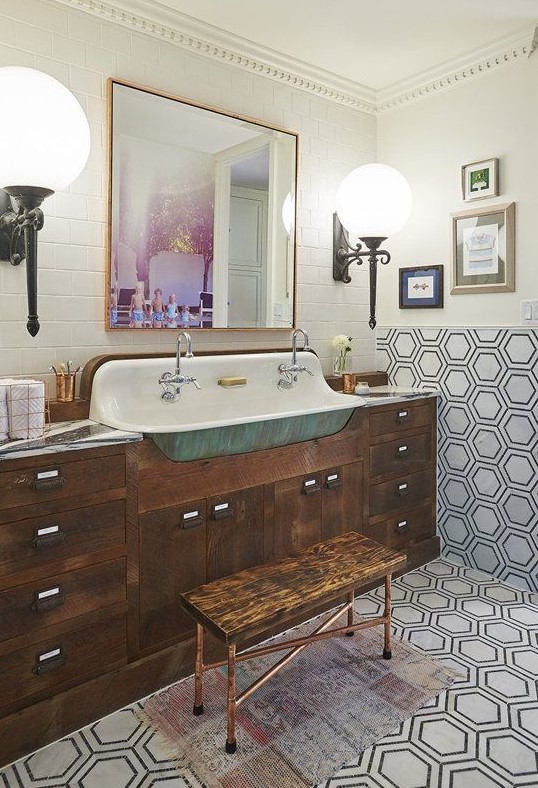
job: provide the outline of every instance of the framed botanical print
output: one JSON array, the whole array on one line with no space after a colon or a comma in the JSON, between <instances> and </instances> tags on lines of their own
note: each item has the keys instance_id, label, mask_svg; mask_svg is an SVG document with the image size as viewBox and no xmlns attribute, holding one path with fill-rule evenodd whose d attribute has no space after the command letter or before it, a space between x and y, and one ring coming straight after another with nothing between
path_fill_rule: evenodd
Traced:
<instances>
[{"instance_id":1,"label":"framed botanical print","mask_svg":"<svg viewBox=\"0 0 538 788\"><path fill-rule=\"evenodd\" d=\"M462 181L462 196L464 201L470 201L483 199L498 196L499 192L499 158L490 159L471 163L463 166L461 175Z\"/></svg>"},{"instance_id":2,"label":"framed botanical print","mask_svg":"<svg viewBox=\"0 0 538 788\"><path fill-rule=\"evenodd\" d=\"M399 309L420 308L443 308L443 288L444 268L442 264L432 266L426 266L403 268L399 269Z\"/></svg>"},{"instance_id":3,"label":"framed botanical print","mask_svg":"<svg viewBox=\"0 0 538 788\"><path fill-rule=\"evenodd\" d=\"M452 294L498 292L513 292L515 288L515 202L478 209L451 213Z\"/></svg>"}]
</instances>

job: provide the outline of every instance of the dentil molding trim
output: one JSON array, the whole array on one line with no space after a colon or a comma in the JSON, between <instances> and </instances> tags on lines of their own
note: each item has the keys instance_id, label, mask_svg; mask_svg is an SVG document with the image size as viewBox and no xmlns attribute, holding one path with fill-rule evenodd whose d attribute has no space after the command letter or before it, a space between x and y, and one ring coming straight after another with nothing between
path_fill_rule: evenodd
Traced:
<instances>
[{"instance_id":1,"label":"dentil molding trim","mask_svg":"<svg viewBox=\"0 0 538 788\"><path fill-rule=\"evenodd\" d=\"M515 60L530 56L538 45L538 26L533 25L475 51L471 55L445 62L441 66L426 70L379 91L250 41L171 9L154 0L54 0L63 5L80 10L192 51L236 66L368 114L376 114L393 110L453 88L488 73Z\"/></svg>"},{"instance_id":2,"label":"dentil molding trim","mask_svg":"<svg viewBox=\"0 0 538 788\"><path fill-rule=\"evenodd\" d=\"M427 70L392 85L378 92L377 97L377 113L389 111L459 86L481 76L485 75L515 60L530 57L538 45L538 26L533 25L520 30L491 44L476 50L470 55L448 61L441 65Z\"/></svg>"},{"instance_id":3,"label":"dentil molding trim","mask_svg":"<svg viewBox=\"0 0 538 788\"><path fill-rule=\"evenodd\" d=\"M357 110L371 114L376 114L376 92L372 89L294 58L256 44L169 8L157 2L145 0L116 0L112 3L99 0L55 0L64 5L78 9L190 50L242 68Z\"/></svg>"}]
</instances>

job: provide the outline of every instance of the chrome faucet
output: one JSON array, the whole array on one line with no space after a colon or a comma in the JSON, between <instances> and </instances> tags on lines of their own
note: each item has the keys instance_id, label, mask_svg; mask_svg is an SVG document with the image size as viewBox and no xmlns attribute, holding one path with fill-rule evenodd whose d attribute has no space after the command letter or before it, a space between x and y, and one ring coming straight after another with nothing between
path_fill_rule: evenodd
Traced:
<instances>
[{"instance_id":1,"label":"chrome faucet","mask_svg":"<svg viewBox=\"0 0 538 788\"><path fill-rule=\"evenodd\" d=\"M279 390L286 390L292 388L297 381L299 372L306 372L313 377L314 373L305 366L297 364L297 340L299 335L303 334L303 350L310 350L308 334L301 327L294 330L292 337L292 360L290 365L280 364L278 370L281 376L277 385Z\"/></svg>"},{"instance_id":2,"label":"chrome faucet","mask_svg":"<svg viewBox=\"0 0 538 788\"><path fill-rule=\"evenodd\" d=\"M184 375L181 372L181 344L182 338L185 338L186 348L185 358L193 358L191 337L189 333L182 331L177 335L176 356L176 365L174 373L168 372L163 373L159 380L159 384L164 388L160 398L167 403L171 403L177 401L181 394L181 389L183 385L193 383L198 390L202 389L195 377Z\"/></svg>"}]
</instances>

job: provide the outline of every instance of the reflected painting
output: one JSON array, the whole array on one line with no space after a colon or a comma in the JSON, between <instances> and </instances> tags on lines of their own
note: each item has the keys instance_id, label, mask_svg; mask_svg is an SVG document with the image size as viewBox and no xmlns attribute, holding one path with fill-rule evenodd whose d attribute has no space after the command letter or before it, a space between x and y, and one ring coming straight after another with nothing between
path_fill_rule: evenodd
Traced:
<instances>
[{"instance_id":1,"label":"reflected painting","mask_svg":"<svg viewBox=\"0 0 538 788\"><path fill-rule=\"evenodd\" d=\"M294 321L295 216L283 220L283 207L295 203L297 142L296 135L113 80L109 81L111 161L107 329L244 328L290 328Z\"/></svg>"}]
</instances>

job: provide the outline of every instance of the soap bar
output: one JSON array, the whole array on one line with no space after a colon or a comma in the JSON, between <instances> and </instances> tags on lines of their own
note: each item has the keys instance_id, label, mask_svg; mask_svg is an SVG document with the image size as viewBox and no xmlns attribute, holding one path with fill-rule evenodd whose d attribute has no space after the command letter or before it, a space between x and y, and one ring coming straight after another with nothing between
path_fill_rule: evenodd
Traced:
<instances>
[{"instance_id":1,"label":"soap bar","mask_svg":"<svg viewBox=\"0 0 538 788\"><path fill-rule=\"evenodd\" d=\"M247 384L247 379L244 377L225 377L218 380L218 385L225 387L241 386Z\"/></svg>"}]
</instances>

